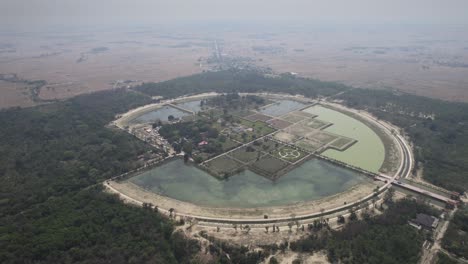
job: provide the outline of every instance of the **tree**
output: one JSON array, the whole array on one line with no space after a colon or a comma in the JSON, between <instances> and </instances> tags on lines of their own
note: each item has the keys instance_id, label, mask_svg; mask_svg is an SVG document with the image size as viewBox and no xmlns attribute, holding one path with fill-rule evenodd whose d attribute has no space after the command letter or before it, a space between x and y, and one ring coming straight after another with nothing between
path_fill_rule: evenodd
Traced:
<instances>
[{"instance_id":1,"label":"tree","mask_svg":"<svg viewBox=\"0 0 468 264\"><path fill-rule=\"evenodd\" d=\"M241 135L241 136L244 142L245 141L246 141L248 136L247 133L243 132Z\"/></svg>"},{"instance_id":2,"label":"tree","mask_svg":"<svg viewBox=\"0 0 468 264\"><path fill-rule=\"evenodd\" d=\"M344 216L340 215L337 217L337 223L340 224L344 224L345 223L345 219Z\"/></svg>"},{"instance_id":3,"label":"tree","mask_svg":"<svg viewBox=\"0 0 468 264\"><path fill-rule=\"evenodd\" d=\"M227 139L225 135L220 135L218 138L219 141L223 143L226 142Z\"/></svg>"},{"instance_id":4,"label":"tree","mask_svg":"<svg viewBox=\"0 0 468 264\"><path fill-rule=\"evenodd\" d=\"M174 122L175 117L173 115L169 115L168 117L168 121L172 122L173 120Z\"/></svg>"},{"instance_id":5,"label":"tree","mask_svg":"<svg viewBox=\"0 0 468 264\"><path fill-rule=\"evenodd\" d=\"M385 194L384 197L384 202L387 203L393 203L393 199L395 192L394 188L389 188Z\"/></svg>"},{"instance_id":6,"label":"tree","mask_svg":"<svg viewBox=\"0 0 468 264\"><path fill-rule=\"evenodd\" d=\"M212 138L217 138L219 134L218 130L213 128L210 128L207 132L207 137Z\"/></svg>"},{"instance_id":7,"label":"tree","mask_svg":"<svg viewBox=\"0 0 468 264\"><path fill-rule=\"evenodd\" d=\"M171 219L173 216L173 214L175 210L174 208L170 208L169 211L170 215L169 216Z\"/></svg>"},{"instance_id":8,"label":"tree","mask_svg":"<svg viewBox=\"0 0 468 264\"><path fill-rule=\"evenodd\" d=\"M269 264L279 264L278 260L273 256L272 256L269 261Z\"/></svg>"},{"instance_id":9,"label":"tree","mask_svg":"<svg viewBox=\"0 0 468 264\"><path fill-rule=\"evenodd\" d=\"M187 154L190 156L192 154L193 148L193 144L191 142L187 141L186 140L183 144L182 150Z\"/></svg>"},{"instance_id":10,"label":"tree","mask_svg":"<svg viewBox=\"0 0 468 264\"><path fill-rule=\"evenodd\" d=\"M352 209L350 209L350 214L348 219L350 220L348 221L353 221L357 220L357 216L356 212Z\"/></svg>"}]
</instances>

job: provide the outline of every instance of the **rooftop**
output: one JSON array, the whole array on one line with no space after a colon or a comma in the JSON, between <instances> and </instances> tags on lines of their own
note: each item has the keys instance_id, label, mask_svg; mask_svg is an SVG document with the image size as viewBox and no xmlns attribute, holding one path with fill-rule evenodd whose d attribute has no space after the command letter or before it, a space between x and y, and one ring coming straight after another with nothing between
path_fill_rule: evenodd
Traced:
<instances>
[{"instance_id":1,"label":"rooftop","mask_svg":"<svg viewBox=\"0 0 468 264\"><path fill-rule=\"evenodd\" d=\"M411 220L411 222L417 225L427 228L436 228L438 224L439 220L438 218L425 214L417 214L416 218Z\"/></svg>"}]
</instances>

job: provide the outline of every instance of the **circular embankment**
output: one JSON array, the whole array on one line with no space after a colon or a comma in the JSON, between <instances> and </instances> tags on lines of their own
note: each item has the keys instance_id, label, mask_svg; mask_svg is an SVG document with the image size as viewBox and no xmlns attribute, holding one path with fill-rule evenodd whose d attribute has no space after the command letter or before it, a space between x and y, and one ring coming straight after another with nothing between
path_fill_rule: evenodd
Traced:
<instances>
[{"instance_id":1,"label":"circular embankment","mask_svg":"<svg viewBox=\"0 0 468 264\"><path fill-rule=\"evenodd\" d=\"M393 176L381 175L385 182L379 182L378 189L373 185L362 184L340 193L314 201L302 202L284 206L278 206L255 208L212 208L200 206L194 204L173 199L169 197L146 191L138 186L127 181L123 182L110 180L103 183L107 191L118 194L124 201L138 205L149 204L156 205L160 212L170 215L197 220L199 225L215 225L249 224L253 227L271 224L281 225L294 221L305 223L317 218L323 217L332 218L347 212L352 208L356 209L361 205L379 200L379 196L388 189L393 180L403 177L407 177L411 170L413 162L412 152L408 144L402 136L398 134L398 128L379 120L364 112L347 108L341 105L322 102L323 104L338 108L342 111L355 114L378 127L387 135L391 137L397 148L400 155L400 164ZM301 96L260 94L255 95L270 96L274 98L284 98L301 101L309 101L311 100ZM125 119L147 109L142 107L131 111L121 116ZM199 99L203 97L215 96L216 94L190 96L179 99L187 101ZM290 156L297 154L292 151L284 151L278 155ZM156 109L158 105L150 105L150 109ZM169 101L178 102L179 98ZM168 102L163 102L159 105L167 104ZM116 124L120 124L117 119Z\"/></svg>"}]
</instances>

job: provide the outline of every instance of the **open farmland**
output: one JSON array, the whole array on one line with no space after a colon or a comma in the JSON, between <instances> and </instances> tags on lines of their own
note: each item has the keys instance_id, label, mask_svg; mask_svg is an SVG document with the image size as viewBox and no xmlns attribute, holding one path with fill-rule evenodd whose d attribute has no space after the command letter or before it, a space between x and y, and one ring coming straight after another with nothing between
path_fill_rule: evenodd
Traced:
<instances>
[{"instance_id":1,"label":"open farmland","mask_svg":"<svg viewBox=\"0 0 468 264\"><path fill-rule=\"evenodd\" d=\"M25 35L21 34L1 35L2 42L9 43L8 48L0 51L0 73L16 73L19 77L29 80L44 80L48 83L39 93L41 99L66 98L80 94L154 81L161 81L209 70L217 67L212 58L214 39L222 39L218 46L233 64L242 63L271 69L275 72L294 72L301 76L343 83L359 87L374 88L395 88L403 91L432 97L458 101L468 101L468 50L466 44L466 29L457 28L437 29L425 29L432 34L416 35L417 29L410 27L393 31L371 32L374 42L368 42L369 34L362 32L347 33L346 29L339 28L328 31L312 31L313 35L305 29L293 31L275 30L266 36L258 36L253 29L240 29L227 32L207 31L180 27L177 34L163 29L154 29L142 31L121 31L49 32ZM20 87L9 84L7 89L2 89L2 98L11 98L0 103L0 108L14 105L25 106L32 105L24 97ZM457 50L457 57L451 56L443 50ZM451 37L457 41L441 42L437 39ZM261 47L281 47L273 52Z\"/></svg>"}]
</instances>

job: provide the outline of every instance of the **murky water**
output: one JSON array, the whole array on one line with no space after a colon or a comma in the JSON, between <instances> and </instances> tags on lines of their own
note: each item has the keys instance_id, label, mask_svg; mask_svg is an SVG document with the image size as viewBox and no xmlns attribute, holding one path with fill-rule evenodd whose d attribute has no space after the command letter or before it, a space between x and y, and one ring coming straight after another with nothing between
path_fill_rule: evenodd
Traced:
<instances>
[{"instance_id":1,"label":"murky water","mask_svg":"<svg viewBox=\"0 0 468 264\"><path fill-rule=\"evenodd\" d=\"M290 112L296 110L300 109L306 105L300 102L295 101L291 100L280 100L264 108L260 109L260 112L271 116L280 116Z\"/></svg>"},{"instance_id":2,"label":"murky water","mask_svg":"<svg viewBox=\"0 0 468 264\"><path fill-rule=\"evenodd\" d=\"M384 161L385 157L385 151L384 144L376 133L366 125L355 118L334 110L320 106L314 106L302 111L304 111L318 115L317 119L324 120L334 124L324 130L327 131L358 140L359 141L343 152L332 149L327 150L321 154L333 158L358 167L374 172L378 172Z\"/></svg>"},{"instance_id":3,"label":"murky water","mask_svg":"<svg viewBox=\"0 0 468 264\"><path fill-rule=\"evenodd\" d=\"M181 107L181 108L189 110L194 112L198 112L202 109L201 108L200 104L201 100L197 100L193 101L189 101L181 103L177 103L177 106Z\"/></svg>"},{"instance_id":4,"label":"murky water","mask_svg":"<svg viewBox=\"0 0 468 264\"><path fill-rule=\"evenodd\" d=\"M157 120L166 121L167 121L169 116L171 115L175 117L176 118L180 118L184 116L190 115L190 114L172 107L168 106L164 106L160 108L143 114L132 120L131 123L136 124L143 123L156 122Z\"/></svg>"},{"instance_id":5,"label":"murky water","mask_svg":"<svg viewBox=\"0 0 468 264\"><path fill-rule=\"evenodd\" d=\"M128 180L150 191L176 199L193 203L199 205L213 207L241 207L239 208L285 205L300 202L314 200L341 192L353 186L371 180L357 173L320 160L313 159L305 163L283 176L275 182L269 180L250 171L246 171L223 181L215 178L204 171L190 165L185 165L182 160L175 160L147 171Z\"/></svg>"}]
</instances>

